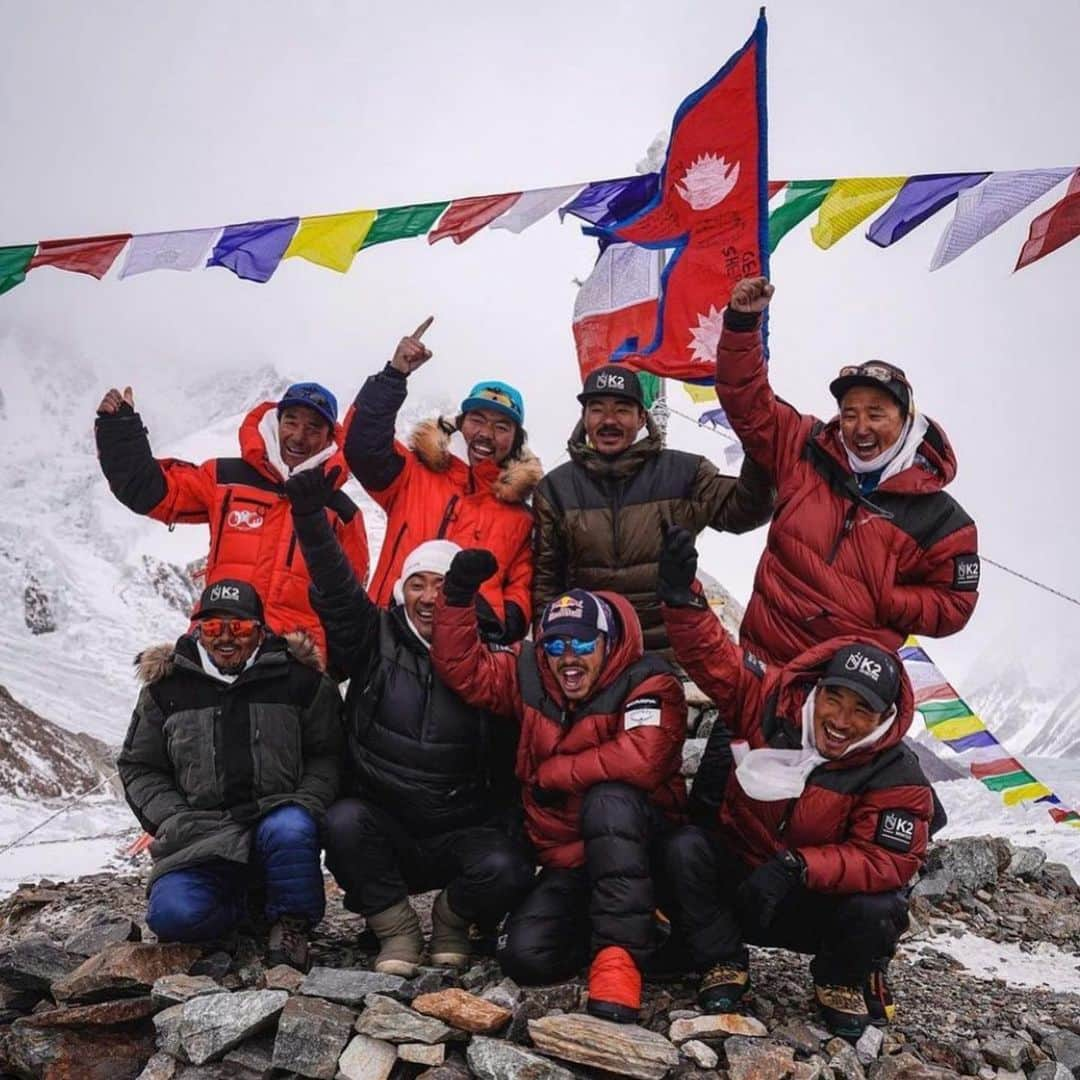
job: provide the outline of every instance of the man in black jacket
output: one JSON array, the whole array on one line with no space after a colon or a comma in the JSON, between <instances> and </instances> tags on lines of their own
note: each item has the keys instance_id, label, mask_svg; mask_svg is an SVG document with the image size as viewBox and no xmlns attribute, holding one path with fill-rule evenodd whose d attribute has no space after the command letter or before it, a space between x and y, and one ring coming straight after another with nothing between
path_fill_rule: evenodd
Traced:
<instances>
[{"instance_id":1,"label":"man in black jacket","mask_svg":"<svg viewBox=\"0 0 1080 1080\"><path fill-rule=\"evenodd\" d=\"M378 609L358 582L322 510L334 487L334 470L325 476L314 470L288 481L295 531L312 580L311 600L326 629L331 671L351 680L345 705L348 754L343 797L328 812L326 826L327 865L345 891L345 907L363 915L381 944L374 968L379 972L412 975L424 949L419 922L408 894L441 887L432 912L431 961L438 965L465 966L470 954L469 924L492 926L529 890L534 874L533 854L512 828L521 811L512 768L516 729L511 722L468 706L433 675L428 654L435 600L457 545L445 540L425 542L409 553L394 589L394 607Z\"/></svg>"}]
</instances>

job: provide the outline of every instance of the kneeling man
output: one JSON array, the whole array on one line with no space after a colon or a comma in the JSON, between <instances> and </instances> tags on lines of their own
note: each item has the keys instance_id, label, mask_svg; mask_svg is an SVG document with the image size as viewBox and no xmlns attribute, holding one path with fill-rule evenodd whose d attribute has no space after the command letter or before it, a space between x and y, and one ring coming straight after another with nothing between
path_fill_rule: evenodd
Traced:
<instances>
[{"instance_id":1,"label":"kneeling man","mask_svg":"<svg viewBox=\"0 0 1080 1080\"><path fill-rule=\"evenodd\" d=\"M247 886L261 882L265 889L265 916L270 922L269 961L307 968L307 931L323 917L325 903L317 824L337 793L342 741L339 694L335 685L318 670L315 644L301 632L284 639L266 631L260 597L247 582L225 579L206 588L194 616L194 630L172 644L145 650L135 661L143 686L117 763L126 799L144 829L154 837L147 923L161 940L198 942L217 938L229 932L244 915Z\"/></svg>"},{"instance_id":2,"label":"kneeling man","mask_svg":"<svg viewBox=\"0 0 1080 1080\"><path fill-rule=\"evenodd\" d=\"M697 558L691 534L677 527L668 531L660 569L660 600L675 655L701 689L715 701L734 738L719 723L709 741L690 799L694 825L672 836L666 846L665 868L675 901L669 915L703 975L698 1002L709 1012L731 1011L749 982L747 942L811 953L816 999L831 1032L857 1039L869 1022L885 1023L893 1009L883 974L908 921L907 886L923 862L934 808L932 790L912 751L901 742L914 717L911 684L897 657L868 642L844 637L813 647L782 667L768 665L736 646L694 586Z\"/></svg>"}]
</instances>

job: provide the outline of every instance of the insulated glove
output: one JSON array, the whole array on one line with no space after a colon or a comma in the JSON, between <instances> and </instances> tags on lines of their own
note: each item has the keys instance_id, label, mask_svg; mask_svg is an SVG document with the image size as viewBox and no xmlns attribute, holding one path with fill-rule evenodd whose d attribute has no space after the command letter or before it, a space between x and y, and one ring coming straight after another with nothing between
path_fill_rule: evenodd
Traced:
<instances>
[{"instance_id":1,"label":"insulated glove","mask_svg":"<svg viewBox=\"0 0 1080 1080\"><path fill-rule=\"evenodd\" d=\"M671 606L687 606L699 603L698 595L691 590L696 577L698 558L693 536L688 530L676 525L670 525L665 532L659 563L657 594L661 601Z\"/></svg>"},{"instance_id":2,"label":"insulated glove","mask_svg":"<svg viewBox=\"0 0 1080 1080\"><path fill-rule=\"evenodd\" d=\"M341 466L335 466L325 473L321 468L313 468L302 471L289 478L285 483L285 492L295 513L301 515L312 514L325 508L336 490L336 482L341 473Z\"/></svg>"},{"instance_id":3,"label":"insulated glove","mask_svg":"<svg viewBox=\"0 0 1080 1080\"><path fill-rule=\"evenodd\" d=\"M794 888L804 882L806 873L806 863L800 854L790 850L782 850L771 859L756 868L737 890L737 901L745 917L762 928L768 928L773 922L778 906Z\"/></svg>"},{"instance_id":4,"label":"insulated glove","mask_svg":"<svg viewBox=\"0 0 1080 1080\"><path fill-rule=\"evenodd\" d=\"M481 584L496 572L497 562L493 554L485 549L464 549L455 555L444 578L443 591L448 606L466 607L471 605Z\"/></svg>"}]
</instances>

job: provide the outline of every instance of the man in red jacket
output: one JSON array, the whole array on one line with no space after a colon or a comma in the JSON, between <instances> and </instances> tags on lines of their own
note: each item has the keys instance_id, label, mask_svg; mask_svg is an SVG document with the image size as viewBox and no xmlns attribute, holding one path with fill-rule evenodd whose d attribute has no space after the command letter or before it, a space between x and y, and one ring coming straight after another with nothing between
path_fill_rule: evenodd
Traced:
<instances>
[{"instance_id":1,"label":"man in red jacket","mask_svg":"<svg viewBox=\"0 0 1080 1080\"><path fill-rule=\"evenodd\" d=\"M278 402L262 402L249 411L239 430L241 457L213 458L198 465L175 459L155 459L130 388L109 390L98 407L95 431L99 462L113 493L127 508L166 524L208 524L211 532L206 577L207 585L229 577L250 583L263 599L266 624L278 634L303 629L314 639L325 657L325 634L308 598L310 579L295 537L284 482L298 472L314 468L336 470L338 489L325 511L360 582L367 579L369 557L363 515L341 488L347 476L341 451L343 434L336 421L338 403L331 392L315 382L292 384Z\"/></svg>"},{"instance_id":2,"label":"man in red jacket","mask_svg":"<svg viewBox=\"0 0 1080 1080\"><path fill-rule=\"evenodd\" d=\"M964 628L976 605L980 571L975 523L945 490L956 474L956 457L941 426L916 410L911 385L899 367L876 361L845 367L829 386L840 411L828 424L800 412L774 395L763 360L760 321L774 288L764 277L739 281L726 308L717 359L717 395L748 454L771 473L777 489L776 508L741 629L741 641L765 657L783 664L819 642L850 633L894 651L911 634L945 637Z\"/></svg>"},{"instance_id":3,"label":"man in red jacket","mask_svg":"<svg viewBox=\"0 0 1080 1080\"><path fill-rule=\"evenodd\" d=\"M665 844L665 876L675 902L668 914L703 975L698 1000L707 1011L730 1011L748 987L748 942L811 953L816 999L833 1033L857 1039L870 1021L886 1022L892 1011L883 972L907 923L907 885L923 863L934 808L932 791L913 752L901 742L912 721L915 697L898 657L864 640L843 637L818 645L782 667L770 666L732 642L694 584L697 556L690 533L675 527L666 535L658 589L674 653L693 679L717 704L730 733L718 724L710 738L690 797L692 819L704 824L678 831Z\"/></svg>"},{"instance_id":4,"label":"man in red jacket","mask_svg":"<svg viewBox=\"0 0 1080 1080\"><path fill-rule=\"evenodd\" d=\"M522 983L545 983L567 978L591 958L588 1009L595 1015L622 1022L636 1021L641 1001L640 963L655 946L653 856L661 836L680 820L686 793L679 769L686 726L686 706L681 684L665 659L643 651L641 626L628 600L615 594L571 590L547 604L539 622L538 641L491 651L480 643L473 599L481 583L496 570L494 558L486 551L459 552L449 568L437 606L431 656L438 676L469 704L520 722L516 775L521 783L527 833L543 867L531 892L511 913L496 954L505 973Z\"/></svg>"}]
</instances>

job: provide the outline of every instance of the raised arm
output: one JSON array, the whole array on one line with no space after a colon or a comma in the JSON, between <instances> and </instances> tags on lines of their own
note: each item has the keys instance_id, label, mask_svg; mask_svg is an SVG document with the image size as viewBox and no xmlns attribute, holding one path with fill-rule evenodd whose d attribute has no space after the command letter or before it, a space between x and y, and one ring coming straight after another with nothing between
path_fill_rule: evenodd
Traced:
<instances>
[{"instance_id":1,"label":"raised arm","mask_svg":"<svg viewBox=\"0 0 1080 1080\"><path fill-rule=\"evenodd\" d=\"M756 464L748 454L744 458L739 476L735 478L722 474L708 459L702 458L693 486L692 502L700 516L701 527L708 525L714 529L734 533L744 533L763 525L771 519L775 498L775 489L769 472Z\"/></svg>"}]
</instances>

